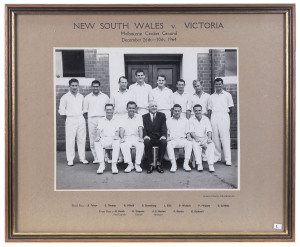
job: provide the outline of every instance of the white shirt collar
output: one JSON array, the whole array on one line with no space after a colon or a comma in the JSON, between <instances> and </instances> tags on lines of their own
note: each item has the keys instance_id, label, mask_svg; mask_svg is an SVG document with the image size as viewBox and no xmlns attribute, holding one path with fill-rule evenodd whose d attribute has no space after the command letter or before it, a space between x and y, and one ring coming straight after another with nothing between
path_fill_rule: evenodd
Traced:
<instances>
[{"instance_id":1,"label":"white shirt collar","mask_svg":"<svg viewBox=\"0 0 300 247\"><path fill-rule=\"evenodd\" d=\"M224 90L222 88L222 90L219 94L221 94L224 94ZM218 94L216 90L214 93L214 94Z\"/></svg>"},{"instance_id":2,"label":"white shirt collar","mask_svg":"<svg viewBox=\"0 0 300 247\"><path fill-rule=\"evenodd\" d=\"M79 93L78 91L76 95L72 94L70 90L67 94L70 96L77 97L79 95L81 94Z\"/></svg>"},{"instance_id":3,"label":"white shirt collar","mask_svg":"<svg viewBox=\"0 0 300 247\"><path fill-rule=\"evenodd\" d=\"M101 95L102 94L101 90L98 95L96 95L92 92L91 91L91 96L96 96L97 97Z\"/></svg>"},{"instance_id":4,"label":"white shirt collar","mask_svg":"<svg viewBox=\"0 0 300 247\"><path fill-rule=\"evenodd\" d=\"M104 118L105 121L110 121L114 120L114 116L113 115L112 119L108 120L110 119L107 119L106 115Z\"/></svg>"},{"instance_id":5,"label":"white shirt collar","mask_svg":"<svg viewBox=\"0 0 300 247\"><path fill-rule=\"evenodd\" d=\"M136 118L137 115L136 114L132 117L134 118L130 118L127 112L127 117L125 118L129 119L133 119Z\"/></svg>"},{"instance_id":6,"label":"white shirt collar","mask_svg":"<svg viewBox=\"0 0 300 247\"><path fill-rule=\"evenodd\" d=\"M157 86L155 89L157 90L164 91L168 88L166 86L162 89L161 89Z\"/></svg>"},{"instance_id":7,"label":"white shirt collar","mask_svg":"<svg viewBox=\"0 0 300 247\"><path fill-rule=\"evenodd\" d=\"M201 95L206 94L204 93L206 92L202 91ZM199 96L197 93L194 93L194 95Z\"/></svg>"},{"instance_id":8,"label":"white shirt collar","mask_svg":"<svg viewBox=\"0 0 300 247\"><path fill-rule=\"evenodd\" d=\"M142 85L137 82L136 81L136 85L139 86L145 86L146 82L145 83L144 81Z\"/></svg>"},{"instance_id":9,"label":"white shirt collar","mask_svg":"<svg viewBox=\"0 0 300 247\"><path fill-rule=\"evenodd\" d=\"M197 119L195 115L194 118L194 119L199 122L203 119L203 115L202 115L200 120Z\"/></svg>"}]
</instances>

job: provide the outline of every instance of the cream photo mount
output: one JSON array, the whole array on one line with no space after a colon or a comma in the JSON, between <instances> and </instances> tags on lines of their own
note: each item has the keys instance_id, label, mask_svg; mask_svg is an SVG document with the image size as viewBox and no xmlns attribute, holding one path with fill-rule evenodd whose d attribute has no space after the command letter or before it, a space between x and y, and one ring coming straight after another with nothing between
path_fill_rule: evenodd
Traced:
<instances>
[{"instance_id":1,"label":"cream photo mount","mask_svg":"<svg viewBox=\"0 0 300 247\"><path fill-rule=\"evenodd\" d=\"M24 242L30 241L222 241L295 241L295 4L245 5L229 5L6 5L6 194L6 241ZM112 48L123 47L238 47L240 144L240 190L236 192L212 191L144 191L94 192L54 191L54 141L53 94L53 56L53 47L103 47ZM159 30L159 39L151 41L146 37L145 41L123 41L120 28L126 28L128 22L130 31L143 28ZM97 29L87 29L85 25L78 27L77 23L95 23ZM122 23L126 26L105 26L98 23ZM178 32L176 41L170 34L173 25ZM137 27L136 23L147 23L142 27ZM153 205L163 213L154 212ZM114 214L112 207L121 212ZM196 77L202 77L198 69ZM135 212L145 211L142 216ZM98 208L92 210L90 204ZM142 209L146 204L150 209Z\"/></svg>"}]
</instances>

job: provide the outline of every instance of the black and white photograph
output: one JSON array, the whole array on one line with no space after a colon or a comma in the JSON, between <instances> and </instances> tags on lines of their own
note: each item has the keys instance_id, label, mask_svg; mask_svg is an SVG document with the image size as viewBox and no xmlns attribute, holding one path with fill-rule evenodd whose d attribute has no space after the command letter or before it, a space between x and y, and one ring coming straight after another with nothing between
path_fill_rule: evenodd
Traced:
<instances>
[{"instance_id":1,"label":"black and white photograph","mask_svg":"<svg viewBox=\"0 0 300 247\"><path fill-rule=\"evenodd\" d=\"M56 144L55 190L215 190L239 190L240 157L239 153L239 105L238 48L193 47L121 48L54 48L54 100Z\"/></svg>"}]
</instances>

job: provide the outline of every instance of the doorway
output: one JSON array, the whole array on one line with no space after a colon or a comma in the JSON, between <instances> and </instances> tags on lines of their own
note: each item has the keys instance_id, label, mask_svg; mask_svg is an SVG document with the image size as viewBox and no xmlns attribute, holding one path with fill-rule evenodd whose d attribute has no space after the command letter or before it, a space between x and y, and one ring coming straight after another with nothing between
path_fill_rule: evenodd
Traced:
<instances>
[{"instance_id":1,"label":"doorway","mask_svg":"<svg viewBox=\"0 0 300 247\"><path fill-rule=\"evenodd\" d=\"M140 69L144 70L145 74L145 82L152 86L154 89L157 85L157 75L166 75L166 86L174 92L176 91L176 83L179 78L180 80L180 66L182 59L182 54L125 54L124 56L125 60L125 72L129 82L129 85L134 84L136 80L135 74L136 70Z\"/></svg>"}]
</instances>

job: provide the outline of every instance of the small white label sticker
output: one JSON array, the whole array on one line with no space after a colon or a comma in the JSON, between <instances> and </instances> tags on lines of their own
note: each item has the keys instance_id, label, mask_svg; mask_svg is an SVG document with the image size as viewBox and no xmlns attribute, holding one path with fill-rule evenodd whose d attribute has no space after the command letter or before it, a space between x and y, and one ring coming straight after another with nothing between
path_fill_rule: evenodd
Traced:
<instances>
[{"instance_id":1,"label":"small white label sticker","mask_svg":"<svg viewBox=\"0 0 300 247\"><path fill-rule=\"evenodd\" d=\"M276 229L281 230L282 228L282 224L274 224L273 227L273 229Z\"/></svg>"}]
</instances>

